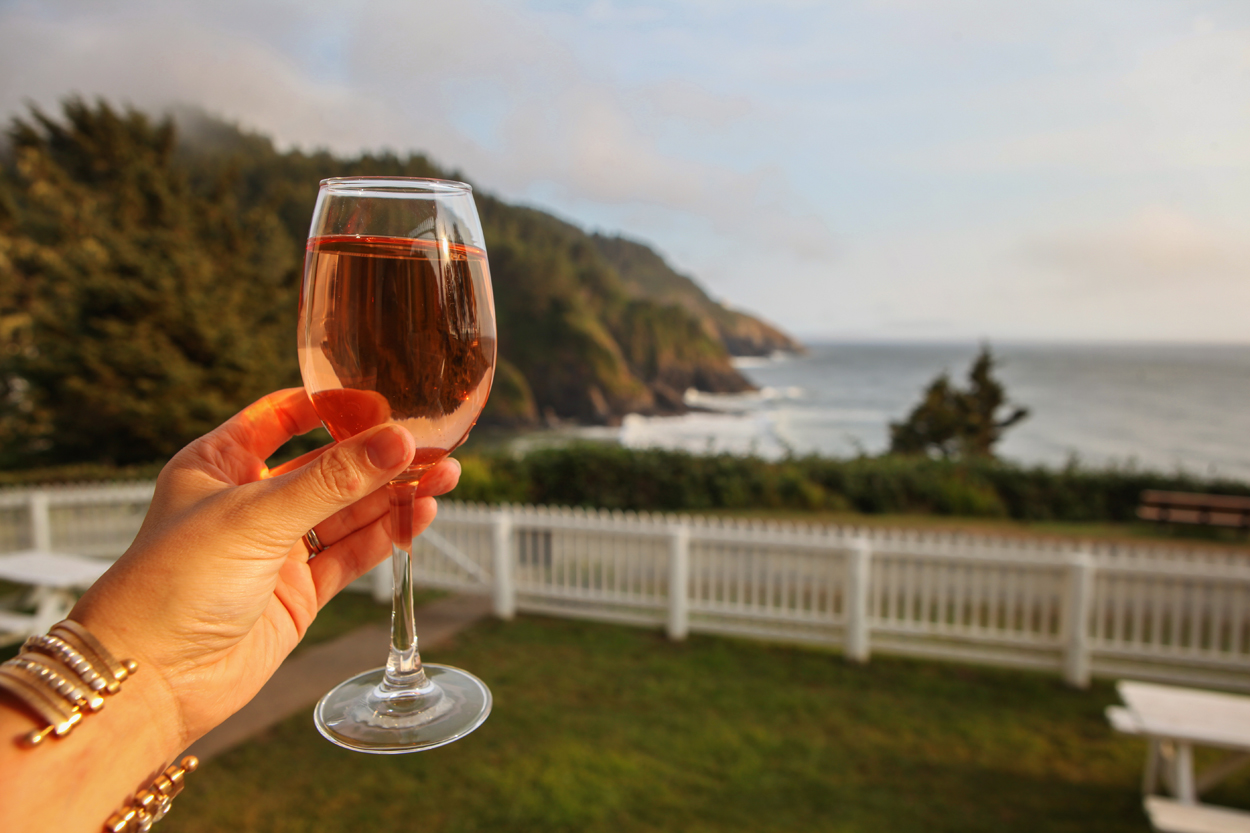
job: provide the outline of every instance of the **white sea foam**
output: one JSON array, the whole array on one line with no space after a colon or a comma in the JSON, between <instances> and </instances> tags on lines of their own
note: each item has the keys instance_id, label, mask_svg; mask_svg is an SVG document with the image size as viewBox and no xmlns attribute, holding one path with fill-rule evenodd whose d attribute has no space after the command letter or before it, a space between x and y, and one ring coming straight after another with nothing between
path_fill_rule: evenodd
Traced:
<instances>
[{"instance_id":1,"label":"white sea foam","mask_svg":"<svg viewBox=\"0 0 1250 833\"><path fill-rule=\"evenodd\" d=\"M731 358L731 362L734 367L740 369L750 369L770 366L792 359L796 355L787 351L777 350L766 356L739 356Z\"/></svg>"},{"instance_id":2,"label":"white sea foam","mask_svg":"<svg viewBox=\"0 0 1250 833\"><path fill-rule=\"evenodd\" d=\"M688 406L726 411L733 411L756 408L764 403L786 400L795 400L803 398L806 392L799 386L780 388L765 386L756 390L737 393L714 393L704 392L691 388L686 391L683 398Z\"/></svg>"},{"instance_id":3,"label":"white sea foam","mask_svg":"<svg viewBox=\"0 0 1250 833\"><path fill-rule=\"evenodd\" d=\"M995 345L998 372L1010 399L1031 409L1029 419L1009 430L999 449L1004 457L1031 464L1062 465L1074 456L1089 464L1130 463L1146 468L1250 478L1250 347ZM889 422L904 419L933 377L944 371L962 386L978 345L817 344L807 355L736 363L760 390L728 395L687 392L687 404L711 411L670 418L629 417L618 433L621 442L632 447L656 446L780 456L789 451L844 456L887 449Z\"/></svg>"},{"instance_id":4,"label":"white sea foam","mask_svg":"<svg viewBox=\"0 0 1250 833\"><path fill-rule=\"evenodd\" d=\"M634 414L625 418L620 429L619 440L622 445L633 448L662 447L705 453L731 452L737 454L753 454L768 457L779 457L788 450L775 430L770 415L761 411L750 414L691 413L675 417L647 417Z\"/></svg>"}]
</instances>

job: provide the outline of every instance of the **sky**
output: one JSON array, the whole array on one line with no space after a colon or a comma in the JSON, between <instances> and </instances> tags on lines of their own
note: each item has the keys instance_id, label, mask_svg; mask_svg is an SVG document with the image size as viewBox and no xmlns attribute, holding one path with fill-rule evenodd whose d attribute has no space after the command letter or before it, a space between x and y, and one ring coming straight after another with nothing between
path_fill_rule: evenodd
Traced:
<instances>
[{"instance_id":1,"label":"sky","mask_svg":"<svg viewBox=\"0 0 1250 833\"><path fill-rule=\"evenodd\" d=\"M0 0L0 116L6 123L33 104L51 112L71 93L154 111L188 103L273 138L282 148L419 151L499 197L543 208L586 228L643 240L728 305L754 312L805 338L863 339L1250 342L1250 3L1143 0L948 0L846 0L837 3L800 0L458 0L454 2L318 0Z\"/></svg>"}]
</instances>

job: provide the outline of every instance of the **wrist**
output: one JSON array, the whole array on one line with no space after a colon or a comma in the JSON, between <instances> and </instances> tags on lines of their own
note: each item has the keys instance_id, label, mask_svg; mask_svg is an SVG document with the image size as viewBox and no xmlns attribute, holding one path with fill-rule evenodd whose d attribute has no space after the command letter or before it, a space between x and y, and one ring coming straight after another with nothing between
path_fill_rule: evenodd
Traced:
<instances>
[{"instance_id":1,"label":"wrist","mask_svg":"<svg viewBox=\"0 0 1250 833\"><path fill-rule=\"evenodd\" d=\"M165 669L152 659L150 652L144 650L142 634L133 629L113 627L110 623L94 615L90 609L81 611L74 609L69 618L85 627L118 660L133 660L137 667L126 680L124 692L109 699L110 705L119 705L124 702L128 711L147 714L143 731L146 743L154 750L160 751L162 759L170 760L190 744L180 703Z\"/></svg>"},{"instance_id":2,"label":"wrist","mask_svg":"<svg viewBox=\"0 0 1250 833\"><path fill-rule=\"evenodd\" d=\"M0 771L7 774L0 781L0 829L7 831L99 831L105 820L142 786L159 774L185 745L179 715L164 676L137 666L133 675L126 670L130 649L108 628L76 618L55 626L47 637L35 640L14 660L3 666L10 687L0 697ZM55 704L51 711L72 712L75 719L61 727L62 735L49 730L48 704Z\"/></svg>"}]
</instances>

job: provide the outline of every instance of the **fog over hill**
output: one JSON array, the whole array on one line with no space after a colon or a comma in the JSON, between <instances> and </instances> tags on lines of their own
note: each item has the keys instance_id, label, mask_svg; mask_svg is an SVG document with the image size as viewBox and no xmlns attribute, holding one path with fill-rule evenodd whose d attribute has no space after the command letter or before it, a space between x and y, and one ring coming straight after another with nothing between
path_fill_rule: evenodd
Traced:
<instances>
[{"instance_id":1,"label":"fog over hill","mask_svg":"<svg viewBox=\"0 0 1250 833\"><path fill-rule=\"evenodd\" d=\"M378 175L465 178L420 155L367 154L342 158L327 152L279 151L270 139L188 108L168 117L71 100L57 115L36 113L14 120L0 173L0 387L0 430L6 466L78 462L143 462L167 455L263 392L299 382L294 346L295 315L304 244L319 180L331 176ZM521 426L554 420L611 423L628 413L680 413L685 389L730 393L751 388L730 362L730 355L759 355L802 347L774 327L713 302L694 281L673 271L660 255L637 241L593 235L545 212L504 202L479 189L477 199L487 240L499 319L500 359L495 388L483 422Z\"/></svg>"}]
</instances>

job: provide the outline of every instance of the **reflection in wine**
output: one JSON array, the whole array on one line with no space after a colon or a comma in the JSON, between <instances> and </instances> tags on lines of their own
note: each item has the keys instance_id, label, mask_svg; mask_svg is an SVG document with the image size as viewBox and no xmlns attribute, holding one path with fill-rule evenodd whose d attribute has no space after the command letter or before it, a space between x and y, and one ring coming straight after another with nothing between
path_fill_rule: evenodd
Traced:
<instances>
[{"instance_id":1,"label":"reflection in wine","mask_svg":"<svg viewBox=\"0 0 1250 833\"><path fill-rule=\"evenodd\" d=\"M496 354L493 307L485 252L472 246L425 239L352 236L328 236L309 239L301 306L305 304L299 349L302 372L318 414L337 441L384 422L394 422L407 428L417 441L418 452L411 467L398 479L415 480L465 440L489 394Z\"/></svg>"}]
</instances>

